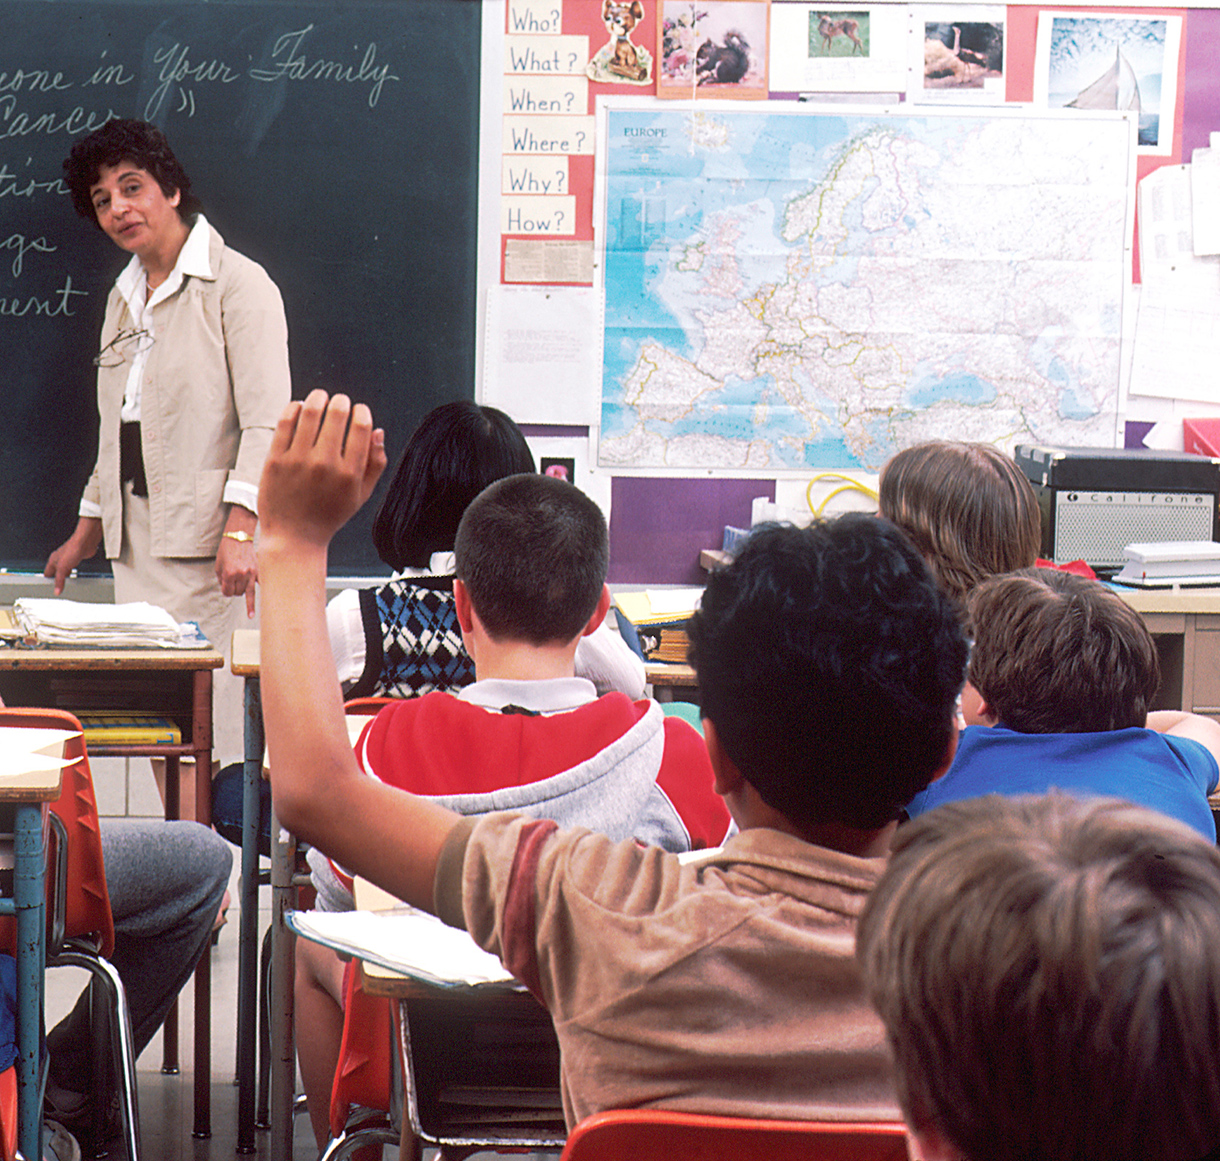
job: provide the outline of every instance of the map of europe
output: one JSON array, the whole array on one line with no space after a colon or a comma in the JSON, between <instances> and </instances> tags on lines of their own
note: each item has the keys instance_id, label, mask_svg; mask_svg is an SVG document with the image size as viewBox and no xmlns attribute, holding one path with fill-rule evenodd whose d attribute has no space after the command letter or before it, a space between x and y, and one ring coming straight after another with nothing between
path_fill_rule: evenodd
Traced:
<instances>
[{"instance_id":1,"label":"map of europe","mask_svg":"<svg viewBox=\"0 0 1220 1161\"><path fill-rule=\"evenodd\" d=\"M876 469L897 449L931 438L1051 445L1114 446L1119 402L1121 320L1129 252L1133 132L1120 116L975 110L879 114L715 107L606 108L599 162L603 187L604 354L599 463L609 467L743 470Z\"/></svg>"}]
</instances>

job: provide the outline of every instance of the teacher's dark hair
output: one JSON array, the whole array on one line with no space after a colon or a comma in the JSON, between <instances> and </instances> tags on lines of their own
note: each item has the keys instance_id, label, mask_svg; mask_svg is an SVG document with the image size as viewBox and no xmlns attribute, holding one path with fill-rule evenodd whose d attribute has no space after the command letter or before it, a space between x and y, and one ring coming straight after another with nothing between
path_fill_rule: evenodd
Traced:
<instances>
[{"instance_id":1,"label":"teacher's dark hair","mask_svg":"<svg viewBox=\"0 0 1220 1161\"><path fill-rule=\"evenodd\" d=\"M372 540L380 558L395 571L408 567L427 568L432 553L453 551L460 519L473 499L488 485L507 476L536 471L533 456L517 424L503 411L465 399L440 405L427 414L412 435L400 459L372 526Z\"/></svg>"},{"instance_id":2,"label":"teacher's dark hair","mask_svg":"<svg viewBox=\"0 0 1220 1161\"><path fill-rule=\"evenodd\" d=\"M63 163L65 177L76 212L101 227L89 192L99 179L101 170L128 160L148 172L156 181L167 199L177 192L181 195L176 211L187 224L202 208L201 202L191 191L191 181L170 147L164 133L155 125L141 120L114 118L88 136L74 143L69 156Z\"/></svg>"}]
</instances>

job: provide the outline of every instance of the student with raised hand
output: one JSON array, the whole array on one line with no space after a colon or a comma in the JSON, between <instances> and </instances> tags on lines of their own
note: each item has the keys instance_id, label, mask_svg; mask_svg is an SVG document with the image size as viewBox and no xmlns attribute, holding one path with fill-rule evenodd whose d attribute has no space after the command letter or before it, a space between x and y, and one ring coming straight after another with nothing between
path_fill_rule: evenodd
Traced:
<instances>
[{"instance_id":1,"label":"student with raised hand","mask_svg":"<svg viewBox=\"0 0 1220 1161\"><path fill-rule=\"evenodd\" d=\"M457 530L447 533L454 549L448 586L456 646L473 667L473 684L392 701L368 725L358 747L359 764L372 778L438 800L464 815L509 808L678 851L718 845L729 832L730 816L712 787L712 773L701 738L687 722L664 715L659 704L614 692L603 695L578 671L581 645L602 630L609 602L605 580L609 553L606 520L595 502L566 481L527 472L501 477L473 498L458 496L451 507ZM327 1139L326 1112L343 1029L343 964L329 949L303 941L296 946L296 1004L300 1066L320 1145ZM351 879L313 847L308 857L320 909L352 909Z\"/></svg>"},{"instance_id":2,"label":"student with raised hand","mask_svg":"<svg viewBox=\"0 0 1220 1161\"><path fill-rule=\"evenodd\" d=\"M1007 799L992 796L949 804L899 828L888 868L865 907L858 934L858 952L869 994L884 1023L896 1063L898 1093L911 1135L911 1156L928 1161L1199 1161L1220 1157L1220 852L1176 820L1114 799L1083 801L1062 795Z\"/></svg>"},{"instance_id":3,"label":"student with raised hand","mask_svg":"<svg viewBox=\"0 0 1220 1161\"><path fill-rule=\"evenodd\" d=\"M1210 718L1181 711L1150 709L1160 682L1158 654L1142 618L1115 593L1097 581L1053 569L1033 568L987 580L970 593L966 607L974 639L961 709L966 723L949 773L914 797L907 810L912 818L948 802L989 793L1012 795L1039 793L1055 788L1079 794L1121 797L1174 816L1214 842L1216 830L1208 799L1220 778L1220 725Z\"/></svg>"},{"instance_id":4,"label":"student with raised hand","mask_svg":"<svg viewBox=\"0 0 1220 1161\"><path fill-rule=\"evenodd\" d=\"M807 529L777 528L756 532L730 567L712 577L693 627L693 658L705 699L707 749L719 791L741 830L720 849L694 859L514 812L469 818L363 775L348 744L338 683L329 677L324 588L328 541L369 495L386 458L367 407L317 392L284 412L264 475L260 571L266 591L262 676L276 810L290 830L397 896L470 931L546 1004L555 1019L561 1050L563 1095L569 1124L600 1108L646 1105L761 1116L872 1118L898 1115L879 1023L866 1006L852 953L856 917L878 875L903 802L950 762L955 740L954 707L967 650L956 614L907 540L886 522L857 514Z\"/></svg>"},{"instance_id":5,"label":"student with raised hand","mask_svg":"<svg viewBox=\"0 0 1220 1161\"><path fill-rule=\"evenodd\" d=\"M882 466L879 487L879 513L899 526L912 540L945 590L962 602L971 588L991 576L1034 565L1041 542L1039 506L1033 488L1014 461L990 444L931 440L899 451Z\"/></svg>"}]
</instances>

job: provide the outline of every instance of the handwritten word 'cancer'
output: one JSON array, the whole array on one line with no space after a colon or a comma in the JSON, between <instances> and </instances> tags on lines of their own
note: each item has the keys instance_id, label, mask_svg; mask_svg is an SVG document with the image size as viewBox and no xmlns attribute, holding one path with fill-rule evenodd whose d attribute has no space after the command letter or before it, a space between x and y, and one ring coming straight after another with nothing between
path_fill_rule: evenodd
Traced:
<instances>
[{"instance_id":1,"label":"handwritten word 'cancer'","mask_svg":"<svg viewBox=\"0 0 1220 1161\"><path fill-rule=\"evenodd\" d=\"M320 59L311 61L300 52L302 40L315 28L312 23L302 29L284 34L277 39L271 54L274 65L266 68L250 68L249 77L261 82L271 82L283 78L298 81L318 79L352 83L365 83L372 82L368 97L368 107L375 108L386 80L401 80L397 75L390 73L388 64L375 65L376 45L370 43L359 66Z\"/></svg>"},{"instance_id":2,"label":"handwritten word 'cancer'","mask_svg":"<svg viewBox=\"0 0 1220 1161\"><path fill-rule=\"evenodd\" d=\"M78 106L66 113L45 113L32 116L20 111L15 97L9 93L0 97L0 139L23 137L36 133L50 135L61 133L72 135L91 132L119 114L109 109L104 113L90 111Z\"/></svg>"}]
</instances>

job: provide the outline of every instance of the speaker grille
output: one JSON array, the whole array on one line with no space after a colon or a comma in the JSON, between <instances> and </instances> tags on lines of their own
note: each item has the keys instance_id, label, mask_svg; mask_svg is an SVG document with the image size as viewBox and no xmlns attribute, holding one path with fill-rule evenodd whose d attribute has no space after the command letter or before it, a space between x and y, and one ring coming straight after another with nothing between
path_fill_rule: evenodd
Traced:
<instances>
[{"instance_id":1,"label":"speaker grille","mask_svg":"<svg viewBox=\"0 0 1220 1161\"><path fill-rule=\"evenodd\" d=\"M1090 566L1120 567L1124 562L1123 550L1128 544L1212 539L1214 495L1203 493L1173 493L1139 494L1127 492L1058 492L1055 496L1054 521L1054 559L1058 564L1083 558Z\"/></svg>"}]
</instances>

